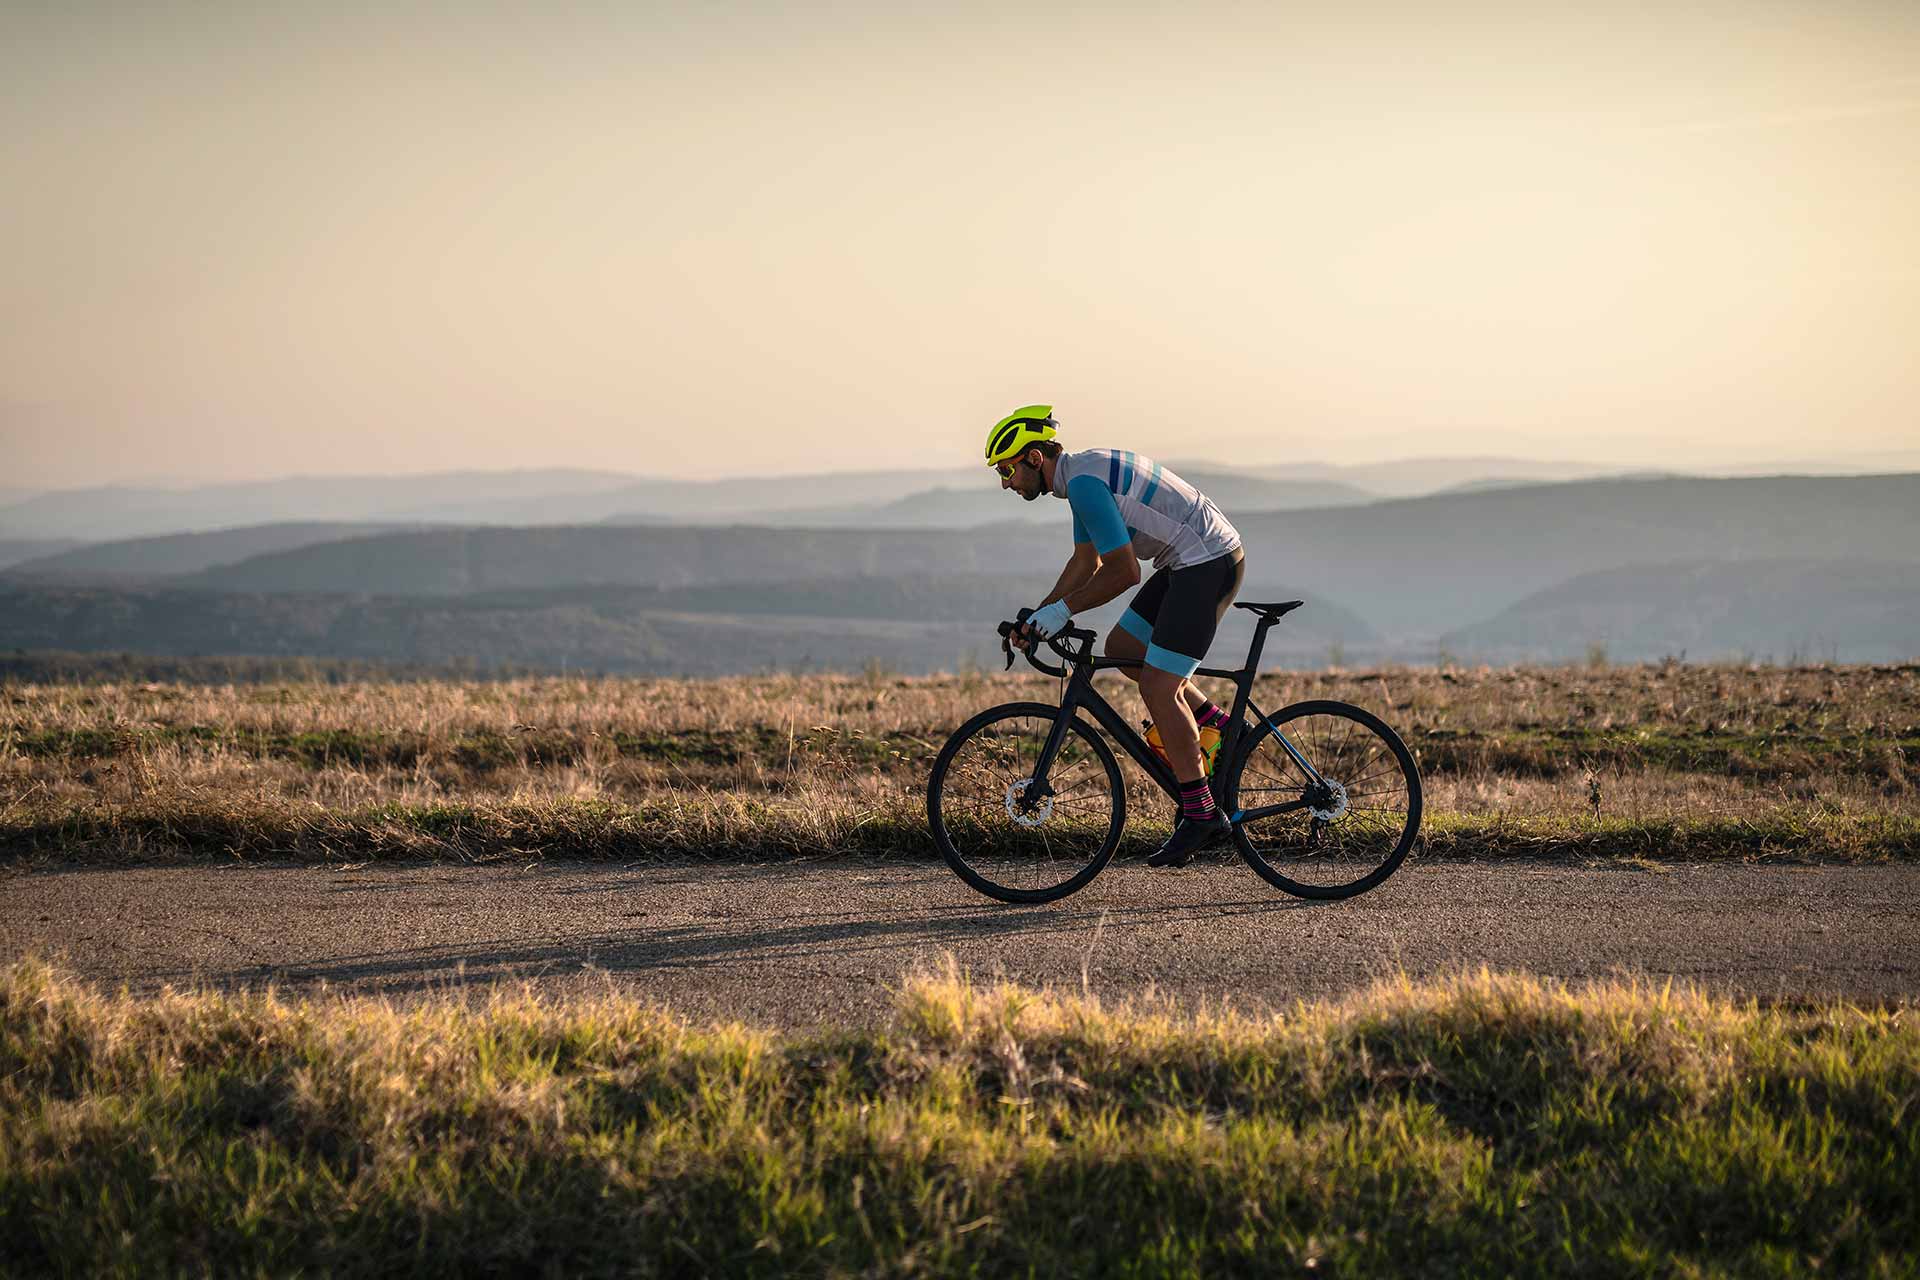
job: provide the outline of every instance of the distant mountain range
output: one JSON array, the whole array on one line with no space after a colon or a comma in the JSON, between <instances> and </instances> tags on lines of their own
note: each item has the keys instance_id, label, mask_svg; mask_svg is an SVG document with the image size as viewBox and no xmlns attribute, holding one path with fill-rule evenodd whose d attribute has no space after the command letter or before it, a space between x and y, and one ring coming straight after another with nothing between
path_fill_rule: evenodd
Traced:
<instances>
[{"instance_id":1,"label":"distant mountain range","mask_svg":"<svg viewBox=\"0 0 1920 1280\"><path fill-rule=\"evenodd\" d=\"M1056 500L1026 504L990 486L953 494L951 511L967 513L977 499L1021 518L971 528L786 526L793 513L770 512L759 525L629 524L394 529L359 523L283 524L124 542L41 556L0 575L0 646L186 653L306 654L410 662L461 661L668 672L743 670L770 663L859 665L869 655L904 669L926 669L992 650L991 623L1042 595L1067 555L1067 509ZM1275 635L1276 658L1426 659L1444 649L1463 657L1580 659L1596 644L1617 658L1751 654L1874 659L1920 656L1920 474L1863 477L1651 478L1467 487L1425 497L1261 512L1227 504L1248 544L1247 600L1308 598ZM1237 660L1251 625L1232 613L1210 661ZM1104 627L1124 606L1124 597L1085 620ZM1284 482L1252 479L1238 493L1243 499Z\"/></svg>"},{"instance_id":2,"label":"distant mountain range","mask_svg":"<svg viewBox=\"0 0 1920 1280\"><path fill-rule=\"evenodd\" d=\"M260 525L203 533L178 534L94 544L61 543L59 551L14 561L7 570L8 577L73 583L157 580L187 575L261 555L360 537L415 530L421 526L366 523L289 523Z\"/></svg>"},{"instance_id":3,"label":"distant mountain range","mask_svg":"<svg viewBox=\"0 0 1920 1280\"><path fill-rule=\"evenodd\" d=\"M1522 599L1577 575L1637 563L1784 558L1920 560L1920 475L1891 477L1604 481L1435 496L1348 507L1244 515L1236 521L1248 546L1248 592L1288 586L1313 589L1355 611L1390 639L1432 637L1484 620ZM991 525L959 535L943 531L660 527L454 529L361 538L261 556L191 576L189 584L218 590L448 594L572 585L660 586L963 572L1051 573L1066 555L1063 507L1054 525Z\"/></svg>"},{"instance_id":4,"label":"distant mountain range","mask_svg":"<svg viewBox=\"0 0 1920 1280\"><path fill-rule=\"evenodd\" d=\"M1486 621L1443 637L1443 647L1462 656L1500 662L1521 658L1575 659L1589 653L1619 660L1642 660L1684 655L1697 660L1738 656L1819 661L1843 656L1852 661L1896 661L1920 656L1920 563L1788 559L1630 566L1586 574L1529 596Z\"/></svg>"},{"instance_id":5,"label":"distant mountain range","mask_svg":"<svg viewBox=\"0 0 1920 1280\"><path fill-rule=\"evenodd\" d=\"M491 472L452 472L413 476L295 477L265 482L203 486L182 489L107 487L46 492L0 508L0 537L69 538L93 542L268 523L325 522L440 523L439 510L484 510L526 501L562 501L616 488L632 479L615 473L569 470Z\"/></svg>"},{"instance_id":6,"label":"distant mountain range","mask_svg":"<svg viewBox=\"0 0 1920 1280\"><path fill-rule=\"evenodd\" d=\"M1585 482L1433 496L1351 507L1256 516L1240 523L1250 548L1248 582L1256 586L1278 573L1307 581L1360 613L1389 637L1436 636L1483 620L1534 593L1581 574L1633 564L1790 558L1920 561L1920 474L1855 478L1661 479Z\"/></svg>"},{"instance_id":7,"label":"distant mountain range","mask_svg":"<svg viewBox=\"0 0 1920 1280\"><path fill-rule=\"evenodd\" d=\"M0 572L12 566L46 557L55 556L84 544L71 539L0 539Z\"/></svg>"},{"instance_id":8,"label":"distant mountain range","mask_svg":"<svg viewBox=\"0 0 1920 1280\"><path fill-rule=\"evenodd\" d=\"M599 671L665 675L716 675L768 669L857 669L872 660L900 671L952 670L959 664L998 665L996 623L1025 598L1005 577L844 579L803 593L784 583L657 592L615 588L506 593L431 599L325 594L282 595L166 589L0 586L0 649L144 653L170 657L200 655L323 656L413 664ZM1366 625L1335 607L1318 602L1294 615L1269 650L1277 657L1326 654L1330 643L1366 645ZM1214 659L1233 666L1244 655L1248 625L1237 617L1215 648ZM1121 608L1117 604L1082 622L1105 627Z\"/></svg>"},{"instance_id":9,"label":"distant mountain range","mask_svg":"<svg viewBox=\"0 0 1920 1280\"><path fill-rule=\"evenodd\" d=\"M604 472L562 471L445 474L419 477L298 478L251 485L224 485L182 490L105 488L44 493L0 505L0 537L104 542L261 526L327 523L523 526L602 523L779 524L800 527L960 527L1031 517L984 466L962 470L884 471L706 481L650 480ZM1273 480L1240 473L1216 472L1188 476L1223 504L1247 511L1365 502L1376 496L1354 486L1318 480Z\"/></svg>"},{"instance_id":10,"label":"distant mountain range","mask_svg":"<svg viewBox=\"0 0 1920 1280\"><path fill-rule=\"evenodd\" d=\"M679 517L673 523L773 525L802 528L970 528L992 523L1058 520L1060 511L1043 499L1029 503L1000 488L997 479L983 467L955 486L916 490L889 501L783 509L713 511ZM1177 472L1228 511L1245 512L1314 508L1369 502L1377 496L1348 485L1327 482L1270 480L1257 477L1195 470ZM653 510L612 517L605 523L661 523L660 512Z\"/></svg>"},{"instance_id":11,"label":"distant mountain range","mask_svg":"<svg viewBox=\"0 0 1920 1280\"><path fill-rule=\"evenodd\" d=\"M407 476L322 476L191 487L117 486L35 492L18 487L0 488L0 538L101 542L274 524L348 523L512 526L615 523L781 524L808 527L959 527L1026 518L980 465L947 468L843 472L698 481L579 469L450 472ZM1162 459L1234 514L1325 507L1459 490L1621 477L1621 469L1588 463L1487 457L1424 458L1351 466L1307 462L1265 466L1243 465L1227 460ZM1807 473L1846 472L1846 458L1807 464ZM1905 465L1920 470L1920 452Z\"/></svg>"},{"instance_id":12,"label":"distant mountain range","mask_svg":"<svg viewBox=\"0 0 1920 1280\"><path fill-rule=\"evenodd\" d=\"M734 526L713 528L673 525L452 529L358 538L256 557L189 576L180 585L231 591L364 593L394 595L448 595L567 586L690 586L841 577L986 572L1051 579L1069 551L1065 530L1023 525L992 526L962 535L946 530L791 529Z\"/></svg>"},{"instance_id":13,"label":"distant mountain range","mask_svg":"<svg viewBox=\"0 0 1920 1280\"><path fill-rule=\"evenodd\" d=\"M1479 481L1534 484L1647 476L1646 467L1597 464L1578 461L1519 459L1488 455L1461 457L1443 456L1404 458L1380 463L1344 465L1312 462L1240 467L1227 462L1203 463L1197 465L1280 479L1317 480L1345 483L1384 497L1416 497L1471 485ZM1743 478L1786 475L1847 476L1920 472L1920 450L1903 450L1754 463L1736 462L1708 467L1673 468L1674 472L1706 478ZM1231 448L1219 456L1228 460L1237 455ZM1269 452L1264 446L1249 452Z\"/></svg>"},{"instance_id":14,"label":"distant mountain range","mask_svg":"<svg viewBox=\"0 0 1920 1280\"><path fill-rule=\"evenodd\" d=\"M1553 483L1612 477L1627 469L1621 467L1570 461L1547 461L1480 456L1411 458L1372 464L1343 465L1322 463L1303 463L1234 468L1229 463L1208 463L1199 465L1273 479L1344 484L1380 497L1409 497L1422 496L1482 481L1505 483Z\"/></svg>"},{"instance_id":15,"label":"distant mountain range","mask_svg":"<svg viewBox=\"0 0 1920 1280\"><path fill-rule=\"evenodd\" d=\"M93 542L276 523L356 522L517 525L634 522L736 523L786 511L808 525L858 524L880 514L910 524L932 524L921 504L949 501L941 495L971 494L987 505L997 494L985 467L963 466L692 481L591 470L460 471L408 476L375 475L292 477L260 482L174 486L99 486L48 491L0 485L0 538L65 538ZM1430 493L1475 479L1555 481L1604 475L1618 468L1485 457L1425 460L1351 467L1317 463L1251 468L1228 461L1162 460L1227 505L1253 510ZM1013 517L961 506L946 518L968 524ZM1275 490L1245 496L1224 486L1273 481Z\"/></svg>"}]
</instances>

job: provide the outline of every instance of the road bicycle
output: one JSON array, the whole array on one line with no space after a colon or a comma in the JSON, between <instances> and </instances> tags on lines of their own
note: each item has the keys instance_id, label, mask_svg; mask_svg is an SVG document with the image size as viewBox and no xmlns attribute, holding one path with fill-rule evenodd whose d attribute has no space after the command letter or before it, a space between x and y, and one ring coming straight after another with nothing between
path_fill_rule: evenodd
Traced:
<instances>
[{"instance_id":1,"label":"road bicycle","mask_svg":"<svg viewBox=\"0 0 1920 1280\"><path fill-rule=\"evenodd\" d=\"M1065 681L1060 703L1014 702L984 710L954 731L934 761L927 792L930 827L940 851L959 878L983 894L1012 904L1052 902L1085 887L1105 868L1119 846L1127 814L1127 793L1112 748L1079 713L1084 709L1178 807L1178 782L1170 766L1092 685L1097 671L1141 666L1139 660L1094 657L1095 632L1069 626L1043 642L1063 661L1059 666L1038 657L1040 641L1029 638L1020 648L1034 668ZM1416 840L1422 816L1422 787L1415 760L1396 732L1365 709L1336 701L1306 700L1269 715L1253 703L1251 692L1267 632L1303 601L1235 604L1259 617L1243 668L1200 668L1196 675L1234 680L1236 691L1210 780L1216 802L1232 821L1232 841L1243 859L1271 885L1304 899L1344 899L1378 886L1402 864ZM1018 622L999 624L1009 669L1025 611Z\"/></svg>"}]
</instances>

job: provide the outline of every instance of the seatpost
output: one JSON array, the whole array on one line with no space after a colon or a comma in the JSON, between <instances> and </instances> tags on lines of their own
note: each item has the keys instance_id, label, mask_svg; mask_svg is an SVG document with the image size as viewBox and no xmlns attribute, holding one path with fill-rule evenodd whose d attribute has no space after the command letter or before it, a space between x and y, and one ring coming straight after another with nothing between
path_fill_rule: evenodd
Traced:
<instances>
[{"instance_id":1,"label":"seatpost","mask_svg":"<svg viewBox=\"0 0 1920 1280\"><path fill-rule=\"evenodd\" d=\"M1256 633L1249 650L1246 666L1257 673L1258 662L1264 647L1265 636L1270 628L1277 624L1279 619L1262 614L1256 628Z\"/></svg>"},{"instance_id":2,"label":"seatpost","mask_svg":"<svg viewBox=\"0 0 1920 1280\"><path fill-rule=\"evenodd\" d=\"M1229 729L1236 731L1248 707L1253 680L1257 677L1259 660L1263 650L1266 633L1279 620L1265 615L1261 615L1248 653L1246 668L1249 674L1246 682L1237 685L1235 700L1229 719ZM1223 749L1230 748L1232 744L1223 744Z\"/></svg>"}]
</instances>

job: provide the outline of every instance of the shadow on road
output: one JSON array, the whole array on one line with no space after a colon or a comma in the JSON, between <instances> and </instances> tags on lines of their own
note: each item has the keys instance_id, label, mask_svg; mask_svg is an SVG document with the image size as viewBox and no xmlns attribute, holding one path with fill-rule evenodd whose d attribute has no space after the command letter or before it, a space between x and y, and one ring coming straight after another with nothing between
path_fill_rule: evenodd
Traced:
<instances>
[{"instance_id":1,"label":"shadow on road","mask_svg":"<svg viewBox=\"0 0 1920 1280\"><path fill-rule=\"evenodd\" d=\"M1059 935L1105 936L1150 929L1156 939L1176 939L1180 924L1216 921L1223 917L1291 912L1313 905L1289 899L1258 898L1131 906L1049 904L1038 906L906 906L885 915L846 910L793 911L741 920L681 921L649 928L640 917L630 931L600 929L535 943L521 937L479 938L362 953L325 961L239 967L222 973L201 969L154 972L154 981L257 985L271 983L362 985L395 994L576 972L588 968L631 977L653 971L690 972L719 967L777 965L789 972L804 972L828 952L838 961L867 952L935 955L946 949L1002 938ZM619 889L619 881L597 880L545 889L554 896L590 895ZM361 892L362 886L341 884L335 892Z\"/></svg>"}]
</instances>

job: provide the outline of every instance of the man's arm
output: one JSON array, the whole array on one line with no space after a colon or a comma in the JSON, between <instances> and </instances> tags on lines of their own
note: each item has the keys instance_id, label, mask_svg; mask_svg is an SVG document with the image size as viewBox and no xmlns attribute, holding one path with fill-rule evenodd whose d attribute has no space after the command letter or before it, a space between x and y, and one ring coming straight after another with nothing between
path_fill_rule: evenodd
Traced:
<instances>
[{"instance_id":1,"label":"man's arm","mask_svg":"<svg viewBox=\"0 0 1920 1280\"><path fill-rule=\"evenodd\" d=\"M1061 572L1053 588L1035 609L1043 608L1084 587L1096 576L1102 564L1102 558L1095 550L1091 542L1082 540L1077 537L1072 555ZM1014 637L1023 643L1030 639L1023 624ZM1075 530L1077 536L1082 532L1076 519Z\"/></svg>"},{"instance_id":2,"label":"man's arm","mask_svg":"<svg viewBox=\"0 0 1920 1280\"><path fill-rule=\"evenodd\" d=\"M1140 567L1131 543L1132 534L1126 525L1111 491L1093 475L1076 476L1066 487L1066 495L1074 514L1077 553L1082 538L1093 553L1097 567L1089 579L1063 596L1067 608L1076 614L1106 603L1140 582Z\"/></svg>"},{"instance_id":3,"label":"man's arm","mask_svg":"<svg viewBox=\"0 0 1920 1280\"><path fill-rule=\"evenodd\" d=\"M1078 614L1107 603L1141 582L1140 564L1130 543L1122 545L1099 558L1098 567L1088 580L1062 597L1071 611Z\"/></svg>"},{"instance_id":4,"label":"man's arm","mask_svg":"<svg viewBox=\"0 0 1920 1280\"><path fill-rule=\"evenodd\" d=\"M1087 585L1102 565L1102 557L1095 551L1091 542L1076 542L1072 555L1059 576L1053 588L1040 603L1040 607L1050 604Z\"/></svg>"},{"instance_id":5,"label":"man's arm","mask_svg":"<svg viewBox=\"0 0 1920 1280\"><path fill-rule=\"evenodd\" d=\"M1075 556L1041 608L1062 616L1043 619L1043 625L1051 632L1064 623L1065 615L1076 614L1108 602L1140 582L1140 567L1130 541L1132 536L1109 489L1092 476L1078 476L1068 483L1066 494L1074 515ZM1092 572L1079 581L1070 581L1070 575L1090 564Z\"/></svg>"}]
</instances>

